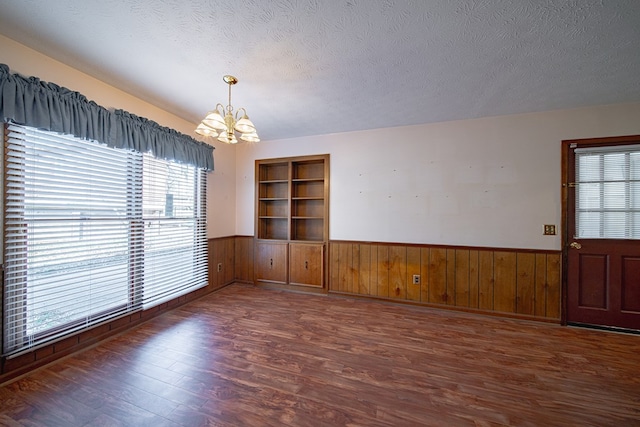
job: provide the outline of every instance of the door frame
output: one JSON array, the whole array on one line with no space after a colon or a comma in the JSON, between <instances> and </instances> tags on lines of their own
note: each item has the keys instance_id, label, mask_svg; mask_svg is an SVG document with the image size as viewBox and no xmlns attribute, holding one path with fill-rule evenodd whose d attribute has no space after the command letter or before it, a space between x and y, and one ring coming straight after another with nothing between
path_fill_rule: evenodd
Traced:
<instances>
[{"instance_id":1,"label":"door frame","mask_svg":"<svg viewBox=\"0 0 640 427\"><path fill-rule=\"evenodd\" d=\"M568 224L568 208L575 202L569 200L569 183L574 182L574 177L569 176L569 171L574 169L569 167L570 149L580 147L612 146L619 145L626 145L630 143L638 143L640 140L640 135L626 135L622 136L579 139L562 140L561 145L561 197L562 201L561 222L561 252L562 278L561 301L561 324L567 326L568 264L568 251L570 242L574 239L569 235Z\"/></svg>"}]
</instances>

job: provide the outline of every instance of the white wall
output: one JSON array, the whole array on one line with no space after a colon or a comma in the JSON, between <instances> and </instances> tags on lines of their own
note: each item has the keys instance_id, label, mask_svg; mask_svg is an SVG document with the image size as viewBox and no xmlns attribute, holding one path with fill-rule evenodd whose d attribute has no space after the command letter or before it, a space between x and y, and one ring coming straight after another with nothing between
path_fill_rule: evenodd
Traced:
<instances>
[{"instance_id":1,"label":"white wall","mask_svg":"<svg viewBox=\"0 0 640 427\"><path fill-rule=\"evenodd\" d=\"M330 239L349 240L559 250L561 246L561 236L543 236L543 224L561 225L561 140L568 139L640 134L640 103L507 116L263 142L252 145L240 145L237 150L237 204L236 235L254 235L254 163L255 159L330 153Z\"/></svg>"},{"instance_id":2,"label":"white wall","mask_svg":"<svg viewBox=\"0 0 640 427\"><path fill-rule=\"evenodd\" d=\"M49 81L81 93L103 107L121 109L152 120L163 126L170 127L190 136L196 136L193 131L196 125L169 113L118 89L12 40L0 34L0 62L9 66L12 72L27 76L35 76L45 81ZM208 211L208 237L232 236L235 232L235 150L231 147L216 142L214 151L215 171L208 175L208 197L207 201Z\"/></svg>"}]
</instances>

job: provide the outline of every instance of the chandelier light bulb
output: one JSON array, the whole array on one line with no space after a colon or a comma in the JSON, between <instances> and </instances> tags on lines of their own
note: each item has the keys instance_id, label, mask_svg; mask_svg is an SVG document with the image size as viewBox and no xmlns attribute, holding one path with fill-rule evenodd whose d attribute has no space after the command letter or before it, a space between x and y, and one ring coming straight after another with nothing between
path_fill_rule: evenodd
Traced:
<instances>
[{"instance_id":1,"label":"chandelier light bulb","mask_svg":"<svg viewBox=\"0 0 640 427\"><path fill-rule=\"evenodd\" d=\"M258 137L257 133L253 132L255 133L243 133L240 137L241 140L248 142L255 143L260 141L259 137Z\"/></svg>"},{"instance_id":2,"label":"chandelier light bulb","mask_svg":"<svg viewBox=\"0 0 640 427\"><path fill-rule=\"evenodd\" d=\"M236 130L241 133L255 133L256 131L254 124L250 121L245 110L245 113L240 120L239 119L235 125L235 130Z\"/></svg>"},{"instance_id":3,"label":"chandelier light bulb","mask_svg":"<svg viewBox=\"0 0 640 427\"><path fill-rule=\"evenodd\" d=\"M218 110L217 106L216 109L211 111L207 113L206 117L203 119L202 123L205 125L217 130L222 130L226 128L224 120L222 116Z\"/></svg>"},{"instance_id":4,"label":"chandelier light bulb","mask_svg":"<svg viewBox=\"0 0 640 427\"><path fill-rule=\"evenodd\" d=\"M209 126L203 121L203 122L199 124L195 131L197 133L200 135L207 137L214 137L218 136L218 132L213 128Z\"/></svg>"}]
</instances>

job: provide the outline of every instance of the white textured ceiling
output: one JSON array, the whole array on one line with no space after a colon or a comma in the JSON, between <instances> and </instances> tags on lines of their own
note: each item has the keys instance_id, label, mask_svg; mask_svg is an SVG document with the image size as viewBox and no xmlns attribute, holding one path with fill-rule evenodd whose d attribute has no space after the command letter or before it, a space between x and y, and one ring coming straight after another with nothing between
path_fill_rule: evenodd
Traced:
<instances>
[{"instance_id":1,"label":"white textured ceiling","mask_svg":"<svg viewBox=\"0 0 640 427\"><path fill-rule=\"evenodd\" d=\"M0 33L195 123L218 102L226 103L227 89L221 76L231 73L240 79L233 89L233 106L246 107L263 140L576 107L640 101L640 0L163 0L0 0Z\"/></svg>"}]
</instances>

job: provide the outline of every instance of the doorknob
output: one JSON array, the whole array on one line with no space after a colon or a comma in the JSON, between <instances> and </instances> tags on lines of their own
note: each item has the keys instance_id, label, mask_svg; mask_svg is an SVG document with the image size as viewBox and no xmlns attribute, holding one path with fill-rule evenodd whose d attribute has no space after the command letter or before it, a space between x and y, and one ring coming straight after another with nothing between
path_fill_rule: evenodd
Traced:
<instances>
[{"instance_id":1,"label":"doorknob","mask_svg":"<svg viewBox=\"0 0 640 427\"><path fill-rule=\"evenodd\" d=\"M582 245L580 243L576 242L571 242L569 246L574 249L579 249L577 250L581 249Z\"/></svg>"}]
</instances>

